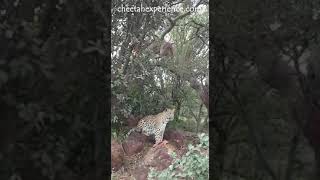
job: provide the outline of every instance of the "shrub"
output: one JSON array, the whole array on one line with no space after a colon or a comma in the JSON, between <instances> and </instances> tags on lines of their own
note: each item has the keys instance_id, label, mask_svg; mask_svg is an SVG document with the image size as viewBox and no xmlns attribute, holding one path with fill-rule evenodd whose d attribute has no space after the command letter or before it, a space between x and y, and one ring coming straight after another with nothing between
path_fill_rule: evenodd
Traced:
<instances>
[{"instance_id":1,"label":"shrub","mask_svg":"<svg viewBox=\"0 0 320 180\"><path fill-rule=\"evenodd\" d=\"M160 179L158 180L170 179L175 180L179 178L188 179L206 180L209 179L209 158L208 153L201 153L209 149L209 137L203 133L199 135L200 142L198 145L194 146L191 144L188 145L188 151L182 158L178 159L175 153L171 154L174 159L173 163L166 169L160 172L157 171L152 168L148 176L150 179Z\"/></svg>"}]
</instances>

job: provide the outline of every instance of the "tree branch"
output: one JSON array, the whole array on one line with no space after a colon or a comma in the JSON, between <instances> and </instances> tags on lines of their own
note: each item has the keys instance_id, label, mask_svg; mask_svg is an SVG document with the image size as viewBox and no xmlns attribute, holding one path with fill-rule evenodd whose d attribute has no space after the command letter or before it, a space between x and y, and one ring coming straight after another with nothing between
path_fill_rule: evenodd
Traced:
<instances>
[{"instance_id":1,"label":"tree branch","mask_svg":"<svg viewBox=\"0 0 320 180\"><path fill-rule=\"evenodd\" d=\"M167 18L169 20L170 24L168 28L164 31L160 37L161 40L164 40L165 35L169 33L173 28L176 25L177 21L191 14L191 11L189 11L185 13L178 16L172 20L173 19ZM202 0L200 0L195 6L194 8L198 7L202 2Z\"/></svg>"}]
</instances>

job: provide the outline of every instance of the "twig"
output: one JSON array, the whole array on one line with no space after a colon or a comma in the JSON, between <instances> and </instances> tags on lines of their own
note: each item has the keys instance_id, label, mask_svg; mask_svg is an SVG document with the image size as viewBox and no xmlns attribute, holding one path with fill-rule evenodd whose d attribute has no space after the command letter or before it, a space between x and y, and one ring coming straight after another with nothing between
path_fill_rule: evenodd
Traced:
<instances>
[{"instance_id":1,"label":"twig","mask_svg":"<svg viewBox=\"0 0 320 180\"><path fill-rule=\"evenodd\" d=\"M168 28L168 29L165 30L161 36L160 39L163 40L166 34L168 34L173 28L176 24L178 20L179 20L191 14L191 11L189 11L185 13L178 16L172 20L173 19L167 18L169 20L170 24ZM198 7L202 2L202 0L200 0L195 6L194 8Z\"/></svg>"}]
</instances>

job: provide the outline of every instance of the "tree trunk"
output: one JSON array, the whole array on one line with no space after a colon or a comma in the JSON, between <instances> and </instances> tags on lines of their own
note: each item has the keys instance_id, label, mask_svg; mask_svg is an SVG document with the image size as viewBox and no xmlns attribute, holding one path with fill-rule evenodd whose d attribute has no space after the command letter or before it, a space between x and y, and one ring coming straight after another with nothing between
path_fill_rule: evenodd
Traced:
<instances>
[{"instance_id":1,"label":"tree trunk","mask_svg":"<svg viewBox=\"0 0 320 180\"><path fill-rule=\"evenodd\" d=\"M209 110L209 87L207 86L202 86L197 80L193 79L189 80L190 83L192 88L196 90L198 93L200 97L200 98L205 106L206 106L207 110Z\"/></svg>"},{"instance_id":2,"label":"tree trunk","mask_svg":"<svg viewBox=\"0 0 320 180\"><path fill-rule=\"evenodd\" d=\"M199 110L198 115L196 119L197 125L196 129L196 133L200 132L199 131L199 127L201 122L201 113L203 105L204 104L201 104Z\"/></svg>"},{"instance_id":3,"label":"tree trunk","mask_svg":"<svg viewBox=\"0 0 320 180\"><path fill-rule=\"evenodd\" d=\"M180 113L181 107L181 101L177 100L176 103L176 107L175 105L176 108L174 118L175 120L179 120Z\"/></svg>"},{"instance_id":4,"label":"tree trunk","mask_svg":"<svg viewBox=\"0 0 320 180\"><path fill-rule=\"evenodd\" d=\"M299 132L297 132L293 137L291 141L291 146L289 151L288 160L288 164L287 166L285 179L287 180L291 180L292 178L292 174L295 161L295 155L296 151L299 141Z\"/></svg>"}]
</instances>

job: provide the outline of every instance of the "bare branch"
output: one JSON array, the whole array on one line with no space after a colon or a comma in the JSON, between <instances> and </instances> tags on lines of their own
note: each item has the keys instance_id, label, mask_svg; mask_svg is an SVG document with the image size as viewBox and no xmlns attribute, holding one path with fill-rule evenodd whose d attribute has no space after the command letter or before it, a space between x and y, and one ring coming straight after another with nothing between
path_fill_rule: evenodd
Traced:
<instances>
[{"instance_id":1,"label":"bare branch","mask_svg":"<svg viewBox=\"0 0 320 180\"><path fill-rule=\"evenodd\" d=\"M169 33L173 28L176 25L177 21L191 14L191 11L189 11L185 13L178 16L172 20L173 19L167 18L169 20L170 24L168 28L164 31L160 38L162 40L164 39L165 35ZM200 0L195 6L194 8L198 7L202 2L202 0Z\"/></svg>"}]
</instances>

